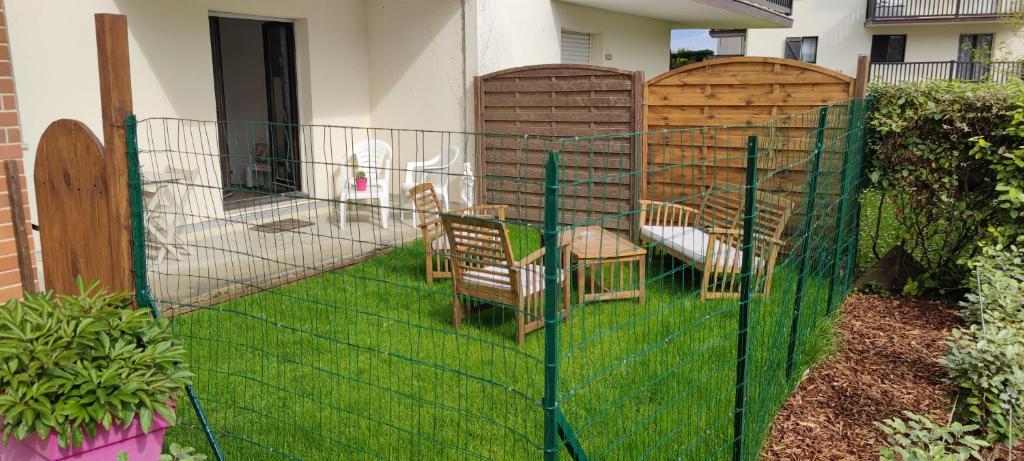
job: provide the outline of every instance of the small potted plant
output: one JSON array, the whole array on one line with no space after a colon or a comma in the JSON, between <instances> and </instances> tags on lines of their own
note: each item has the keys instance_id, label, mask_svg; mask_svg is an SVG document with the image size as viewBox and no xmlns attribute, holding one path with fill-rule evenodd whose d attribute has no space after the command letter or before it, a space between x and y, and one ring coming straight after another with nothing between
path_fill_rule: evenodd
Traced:
<instances>
[{"instance_id":1,"label":"small potted plant","mask_svg":"<svg viewBox=\"0 0 1024 461\"><path fill-rule=\"evenodd\" d=\"M86 288L79 281L80 295L26 294L25 300L13 300L0 307L0 444L0 459L29 461L115 459L123 451L131 460L157 460L161 454L165 429L175 422L174 406L192 376L184 363L185 350L173 343L168 320L153 319L146 309L131 309L129 296L124 293L110 293L94 284Z\"/></svg>"},{"instance_id":2,"label":"small potted plant","mask_svg":"<svg viewBox=\"0 0 1024 461\"><path fill-rule=\"evenodd\" d=\"M355 174L355 179L356 191L361 192L366 192L368 185L368 180L367 175L363 170L358 170Z\"/></svg>"}]
</instances>

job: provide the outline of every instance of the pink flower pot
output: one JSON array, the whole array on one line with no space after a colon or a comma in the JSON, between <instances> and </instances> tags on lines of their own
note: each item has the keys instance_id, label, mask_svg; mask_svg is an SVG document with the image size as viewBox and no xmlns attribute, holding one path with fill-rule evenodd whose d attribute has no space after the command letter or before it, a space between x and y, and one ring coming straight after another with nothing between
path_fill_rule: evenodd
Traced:
<instances>
[{"instance_id":1,"label":"pink flower pot","mask_svg":"<svg viewBox=\"0 0 1024 461\"><path fill-rule=\"evenodd\" d=\"M144 434L137 416L127 430L122 425L114 424L109 431L98 426L95 438L90 438L86 432L82 446L59 448L56 433L51 433L44 441L35 433L20 441L12 436L6 445L0 445L0 460L37 461L54 461L58 460L79 461L115 461L119 453L125 451L129 461L155 461L159 459L163 446L163 440L168 424L159 414L154 414L154 421L149 433Z\"/></svg>"},{"instance_id":2,"label":"pink flower pot","mask_svg":"<svg viewBox=\"0 0 1024 461\"><path fill-rule=\"evenodd\" d=\"M367 190L368 186L368 178L355 178L356 190L356 191L360 192L364 192Z\"/></svg>"}]
</instances>

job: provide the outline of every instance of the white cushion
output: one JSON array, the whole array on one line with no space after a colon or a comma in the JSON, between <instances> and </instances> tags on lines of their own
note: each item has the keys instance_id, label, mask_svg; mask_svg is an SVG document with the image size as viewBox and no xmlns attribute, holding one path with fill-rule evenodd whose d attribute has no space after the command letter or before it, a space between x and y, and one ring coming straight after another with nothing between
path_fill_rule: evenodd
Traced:
<instances>
[{"instance_id":1,"label":"white cushion","mask_svg":"<svg viewBox=\"0 0 1024 461\"><path fill-rule=\"evenodd\" d=\"M436 239L431 243L431 247L435 252L440 251L446 251L450 249L450 246L446 235L442 235Z\"/></svg>"},{"instance_id":2,"label":"white cushion","mask_svg":"<svg viewBox=\"0 0 1024 461\"><path fill-rule=\"evenodd\" d=\"M500 274L503 269L496 267L492 267L490 271L467 270L463 275L463 280L468 283L501 289L505 289L510 286L510 281L508 277ZM524 297L539 292L543 289L545 284L544 275L545 270L543 266L533 264L523 266L520 272L520 295ZM564 277L563 270L558 270L558 280L562 281Z\"/></svg>"},{"instance_id":3,"label":"white cushion","mask_svg":"<svg viewBox=\"0 0 1024 461\"><path fill-rule=\"evenodd\" d=\"M641 226L641 235L651 241L664 246L692 260L698 264L703 264L706 257L709 236L701 230L693 227L653 226ZM716 266L728 268L733 267L734 260L738 269L741 262L734 258L742 258L742 251L718 242L713 253L713 260ZM755 256L754 261L755 267L760 265L760 259Z\"/></svg>"}]
</instances>

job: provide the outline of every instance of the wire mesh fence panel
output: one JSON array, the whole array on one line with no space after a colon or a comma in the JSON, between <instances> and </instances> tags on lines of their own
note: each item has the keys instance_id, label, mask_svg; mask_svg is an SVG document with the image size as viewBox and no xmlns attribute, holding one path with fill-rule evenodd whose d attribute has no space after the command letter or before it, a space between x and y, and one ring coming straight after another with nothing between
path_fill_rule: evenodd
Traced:
<instances>
[{"instance_id":1,"label":"wire mesh fence panel","mask_svg":"<svg viewBox=\"0 0 1024 461\"><path fill-rule=\"evenodd\" d=\"M753 126L700 128L586 137L553 137L153 118L131 123L136 269L143 301L171 319L175 335L188 349L195 401L179 403L181 422L168 437L198 447L213 439L226 459L464 458L513 459L563 456L594 459L755 457L774 415L818 345L816 332L848 290L855 238L863 101L851 101ZM473 171L478 156L500 156L507 168ZM499 206L479 200L500 192Z\"/></svg>"}]
</instances>

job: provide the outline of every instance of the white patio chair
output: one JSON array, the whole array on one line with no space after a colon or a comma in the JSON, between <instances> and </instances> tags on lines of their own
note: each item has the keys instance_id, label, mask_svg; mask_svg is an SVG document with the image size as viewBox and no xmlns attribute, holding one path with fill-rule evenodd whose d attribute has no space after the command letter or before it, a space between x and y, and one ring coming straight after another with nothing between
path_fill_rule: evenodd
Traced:
<instances>
[{"instance_id":1,"label":"white patio chair","mask_svg":"<svg viewBox=\"0 0 1024 461\"><path fill-rule=\"evenodd\" d=\"M175 260L181 260L181 256L189 254L186 244L177 233L177 226L181 206L188 196L184 195L180 201L179 196L174 190L175 186L180 185L182 181L190 178L191 170L176 169L172 168L162 172L146 171L142 172L145 182L143 186L143 199L146 212L144 223L145 229L157 251L155 256L156 264L162 263L168 256Z\"/></svg>"},{"instance_id":2,"label":"white patio chair","mask_svg":"<svg viewBox=\"0 0 1024 461\"><path fill-rule=\"evenodd\" d=\"M391 146L384 141L373 139L355 143L350 158L350 163L339 168L337 181L341 186L339 201L339 224L342 229L346 228L347 218L347 207L352 202L365 201L376 202L379 210L382 227L388 228L391 213L390 194L390 186L392 151ZM362 171L367 175L368 185L365 191L357 191L354 180L354 176L357 171Z\"/></svg>"},{"instance_id":3,"label":"white patio chair","mask_svg":"<svg viewBox=\"0 0 1024 461\"><path fill-rule=\"evenodd\" d=\"M419 184L428 183L427 176L433 174L440 176L440 183L429 182L434 185L435 193L441 200L445 212L450 211L449 182L451 175L451 168L459 158L460 148L451 145L448 149L447 162L443 152L430 159L422 161L411 161L406 164L406 172L402 190L408 195L412 188ZM419 225L417 213L413 212L413 226Z\"/></svg>"}]
</instances>

